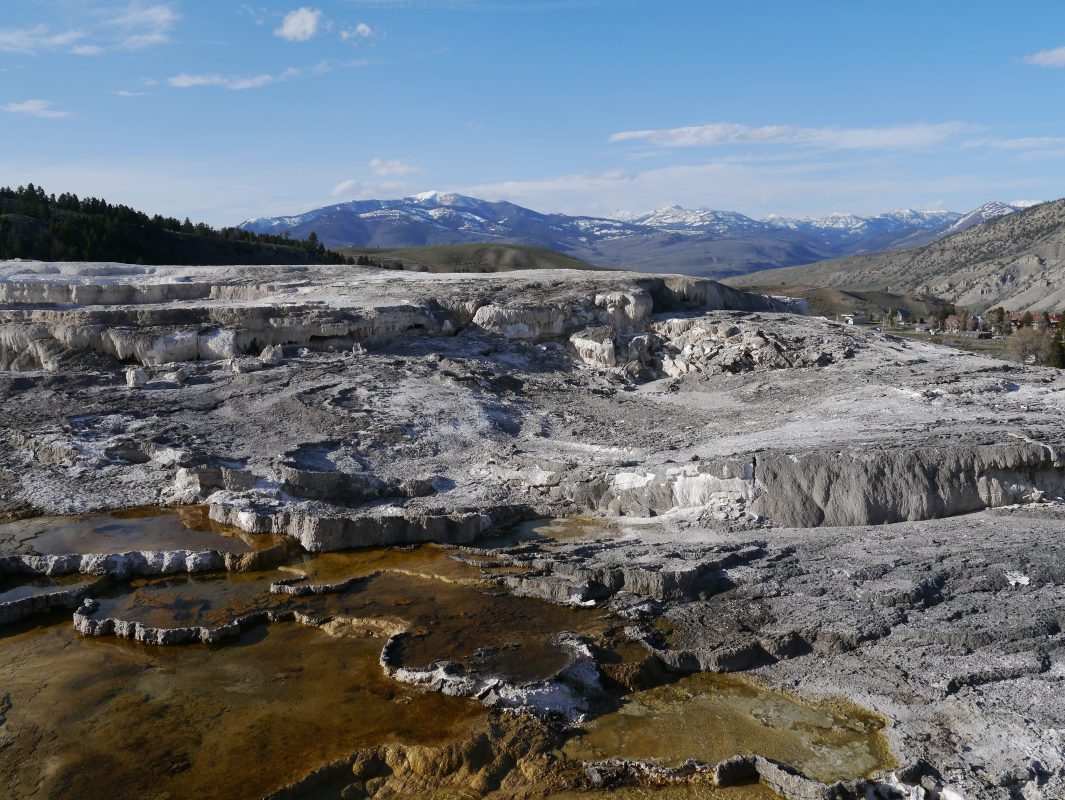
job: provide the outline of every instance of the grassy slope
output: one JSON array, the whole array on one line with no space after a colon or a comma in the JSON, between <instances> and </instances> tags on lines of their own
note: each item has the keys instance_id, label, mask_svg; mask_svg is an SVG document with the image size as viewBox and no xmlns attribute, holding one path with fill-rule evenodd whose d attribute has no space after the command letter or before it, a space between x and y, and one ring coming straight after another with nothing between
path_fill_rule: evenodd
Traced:
<instances>
[{"instance_id":1,"label":"grassy slope","mask_svg":"<svg viewBox=\"0 0 1065 800\"><path fill-rule=\"evenodd\" d=\"M752 284L820 286L849 292L876 291L932 295L977 311L1001 304L1011 310L1059 308L1065 301L1065 200L1057 200L1001 217L915 249L879 252L741 276L724 281L738 287Z\"/></svg>"},{"instance_id":2,"label":"grassy slope","mask_svg":"<svg viewBox=\"0 0 1065 800\"><path fill-rule=\"evenodd\" d=\"M745 277L749 282L736 288L766 294L781 294L806 299L812 315L833 316L844 313L858 312L880 317L898 307L908 311L914 319L926 318L945 303L935 298L912 295L904 295L875 290L844 290L827 287L808 286L783 282L769 283L755 283L758 273ZM725 283L740 284L738 279Z\"/></svg>"},{"instance_id":3,"label":"grassy slope","mask_svg":"<svg viewBox=\"0 0 1065 800\"><path fill-rule=\"evenodd\" d=\"M479 244L460 244L405 248L342 248L338 251L349 257L364 255L375 261L386 262L401 262L404 270L427 272L492 272L535 269L562 269L595 270L603 269L581 260L547 249L505 244Z\"/></svg>"}]
</instances>

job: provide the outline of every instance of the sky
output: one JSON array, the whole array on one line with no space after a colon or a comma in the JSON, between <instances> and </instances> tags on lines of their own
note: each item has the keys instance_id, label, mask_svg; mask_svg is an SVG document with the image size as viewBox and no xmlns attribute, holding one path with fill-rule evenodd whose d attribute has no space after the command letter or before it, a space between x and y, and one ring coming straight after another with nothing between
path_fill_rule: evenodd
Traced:
<instances>
[{"instance_id":1,"label":"sky","mask_svg":"<svg viewBox=\"0 0 1065 800\"><path fill-rule=\"evenodd\" d=\"M1061 0L964 0L869 2L820 0L334 0L305 3L268 0L4 0L0 26L0 185L39 184L49 192L99 196L148 211L222 225L357 199L400 197L428 190L453 191L548 211L605 215L677 204L769 215L873 214L901 207L966 211L990 200L1046 200L1065 196L1065 7Z\"/></svg>"}]
</instances>

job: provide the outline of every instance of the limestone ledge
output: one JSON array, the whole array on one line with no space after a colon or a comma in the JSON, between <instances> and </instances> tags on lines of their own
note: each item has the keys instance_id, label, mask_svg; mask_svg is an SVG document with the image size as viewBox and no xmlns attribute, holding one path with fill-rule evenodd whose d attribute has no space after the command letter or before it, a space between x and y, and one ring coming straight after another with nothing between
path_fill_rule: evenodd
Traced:
<instances>
[{"instance_id":1,"label":"limestone ledge","mask_svg":"<svg viewBox=\"0 0 1065 800\"><path fill-rule=\"evenodd\" d=\"M759 781L786 800L872 800L876 798L905 798L909 800L924 800L933 796L917 783L925 765L910 765L904 770L876 772L872 777L826 784L806 777L782 763L754 754L746 754L733 757L712 765L692 759L677 767L666 767L650 762L622 759L610 759L588 763L584 770L589 789L610 790L627 786L656 787L687 785L705 785L725 788Z\"/></svg>"},{"instance_id":2,"label":"limestone ledge","mask_svg":"<svg viewBox=\"0 0 1065 800\"><path fill-rule=\"evenodd\" d=\"M265 609L248 613L216 627L195 626L171 628L152 627L139 622L112 618L95 619L92 615L99 605L93 600L87 597L75 611L73 617L74 628L83 636L123 638L149 645L164 646L197 643L215 645L236 637L247 628L268 623L293 621L314 626L320 625L323 621L293 610L281 610Z\"/></svg>"},{"instance_id":3,"label":"limestone ledge","mask_svg":"<svg viewBox=\"0 0 1065 800\"><path fill-rule=\"evenodd\" d=\"M104 577L95 581L68 588L57 587L52 591L20 598L0 603L0 626L9 625L31 617L50 613L57 610L77 608L85 597L109 583L109 579Z\"/></svg>"},{"instance_id":4,"label":"limestone ledge","mask_svg":"<svg viewBox=\"0 0 1065 800\"><path fill-rule=\"evenodd\" d=\"M116 553L90 554L23 554L0 557L0 573L57 576L76 574L103 576L118 580L141 577L227 571L242 572L264 568L282 562L289 554L288 545L280 544L266 549L245 553L222 552L214 550L131 551Z\"/></svg>"},{"instance_id":5,"label":"limestone ledge","mask_svg":"<svg viewBox=\"0 0 1065 800\"><path fill-rule=\"evenodd\" d=\"M500 480L537 493L550 502L568 502L579 508L606 514L647 517L678 511L696 511L712 519L759 523L764 520L789 527L852 526L941 518L992 508L1065 498L1065 448L1019 439L996 444L943 446L932 448L851 448L836 451L790 452L772 451L716 460L628 468L608 465L598 468L518 457L491 459L470 471L475 478Z\"/></svg>"},{"instance_id":6,"label":"limestone ledge","mask_svg":"<svg viewBox=\"0 0 1065 800\"><path fill-rule=\"evenodd\" d=\"M172 274L178 269L161 267L152 274L114 276L123 265L76 265L61 273L49 273L50 265L29 265L0 280L0 369L61 371L85 354L148 366L198 360L235 360L286 344L318 350L343 350L385 344L406 336L451 336L468 327L509 339L535 341L562 340L586 326L605 325L621 334L640 333L654 312L687 309L807 313L802 302L738 291L709 280L676 276L651 277L617 273L547 291L536 280L523 276L484 280L482 286L461 284L432 293L409 276L400 279L418 294L369 305L350 289L350 279L334 284L328 280L340 277L326 269L317 274L262 268L261 274L275 274L277 281L250 280L239 271L214 268L218 283Z\"/></svg>"},{"instance_id":7,"label":"limestone ledge","mask_svg":"<svg viewBox=\"0 0 1065 800\"><path fill-rule=\"evenodd\" d=\"M153 646L174 646L190 644L220 645L239 636L243 631L254 626L284 622L292 622L317 627L332 636L344 636L353 630L366 634L388 636L378 660L386 675L397 681L450 695L474 698L489 707L531 714L566 728L579 724L590 709L590 699L604 693L589 642L574 634L562 632L554 640L572 653L571 662L554 677L519 685L502 677L484 677L468 674L459 665L449 662L437 662L424 669L404 667L398 663L399 644L408 633L402 620L349 618L341 615L317 617L292 609L261 609L242 615L215 627L195 626L164 628L118 618L97 618L93 616L99 606L95 600L84 596L73 615L73 627L83 636L122 638ZM342 590L359 578L339 584L315 587L315 594ZM290 595L285 584L273 585L270 591Z\"/></svg>"},{"instance_id":8,"label":"limestone ledge","mask_svg":"<svg viewBox=\"0 0 1065 800\"><path fill-rule=\"evenodd\" d=\"M292 537L308 552L324 552L363 547L430 542L461 544L469 543L494 528L520 519L524 512L522 507L500 506L484 511L461 511L429 507L408 508L394 504L381 504L352 508L316 502L280 499L274 492L248 492L216 492L208 498L211 519L252 533L271 533Z\"/></svg>"},{"instance_id":9,"label":"limestone ledge","mask_svg":"<svg viewBox=\"0 0 1065 800\"><path fill-rule=\"evenodd\" d=\"M663 602L689 599L700 593L715 590L725 581L726 569L746 564L766 554L761 543L755 541L747 544L721 547L713 558L704 556L694 562L687 554L643 560L629 553L623 561L611 565L567 558L555 552L526 554L519 551L503 556L509 564L530 568L534 572L500 577L501 583L514 593L543 599L558 603L589 604L622 593ZM602 543L598 546L609 550L610 545Z\"/></svg>"},{"instance_id":10,"label":"limestone ledge","mask_svg":"<svg viewBox=\"0 0 1065 800\"><path fill-rule=\"evenodd\" d=\"M555 642L566 647L571 653L572 661L553 678L519 685L498 677L485 677L467 673L461 666L452 662L439 661L419 670L399 665L398 654L402 640L410 634L399 632L390 637L381 651L380 662L383 669L391 678L399 682L423 687L448 695L475 698L489 707L531 713L543 719L565 727L578 726L590 709L589 698L604 693L590 645L586 640L572 633L564 632L555 636Z\"/></svg>"}]
</instances>

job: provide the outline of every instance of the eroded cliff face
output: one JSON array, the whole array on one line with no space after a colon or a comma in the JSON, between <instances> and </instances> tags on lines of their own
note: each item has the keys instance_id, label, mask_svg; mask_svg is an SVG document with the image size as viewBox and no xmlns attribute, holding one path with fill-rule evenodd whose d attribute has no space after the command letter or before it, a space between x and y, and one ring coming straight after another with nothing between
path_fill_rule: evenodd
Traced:
<instances>
[{"instance_id":1,"label":"eroded cliff face","mask_svg":"<svg viewBox=\"0 0 1065 800\"><path fill-rule=\"evenodd\" d=\"M643 330L652 311L682 308L803 311L802 303L741 292L707 280L676 277L650 278L621 273L595 282L569 279L569 286L547 285L534 281L463 281L470 294L436 293L420 279L382 278L379 271L354 268L140 268L124 265L52 265L35 262L9 262L0 277L0 369L54 371L88 353L150 367L184 361L258 356L264 348L283 345L327 351L385 344L410 335L446 336L470 326L510 339L533 341L557 340L592 324L604 324L623 332ZM376 291L360 292L352 284L370 284Z\"/></svg>"},{"instance_id":2,"label":"eroded cliff face","mask_svg":"<svg viewBox=\"0 0 1065 800\"><path fill-rule=\"evenodd\" d=\"M530 517L586 514L614 520L603 535L567 546L496 553L495 588L564 605L607 605L632 622L631 638L664 669L735 670L788 661L820 688L835 680L901 726L887 735L910 759L933 758L929 770L905 773L929 793L954 786L962 797L1051 797L1064 768L1035 745L1038 714L1018 723L1023 747L997 749L979 769L963 750L920 745L923 736L967 737L965 717L984 702L1000 739L1018 699L1007 686L1014 664L1039 663L1047 686L1057 680L1057 632L1049 622L1014 653L984 652L986 681L952 675L955 686L994 686L997 706L977 689L958 707L960 689L931 698L937 718L901 712L917 695L893 689L890 667L870 667L875 678L849 678L834 641L858 652L918 612L939 606L952 579L935 566L955 558L959 604L987 600L979 592L1018 590L1051 620L1060 573L1010 565L1030 583L981 585L962 560L967 516L1001 508L1055 508L1065 494L1065 382L1057 372L1002 363L803 316L801 306L691 278L614 273L537 272L471 276L400 274L352 268L182 268L10 263L0 266L0 497L9 514L73 514L145 506L198 504L220 528L249 537L241 549L206 540L195 547L148 542L111 549L44 548L35 535L0 535L0 573L26 590L0 617L8 623L56 610L75 611L80 634L154 643L230 641L258 627L329 622L285 605L305 589L272 579L263 591L279 600L215 623L159 627L108 612L97 583L266 572L300 555L432 542L467 548ZM499 708L519 708L529 696L447 668L392 662L409 643L407 626L380 617L382 669L392 681L494 700ZM852 566L883 578L885 599L847 608L848 631L834 625L829 597ZM872 563L878 545L914 525L937 542L915 562ZM605 784L690 778L616 764L601 771ZM591 671L576 665L561 688L544 685L536 697L565 705ZM816 548L863 542L856 564L817 561ZM1024 539L1014 528L990 532L989 551L1002 557ZM773 767L744 762L735 773L772 782ZM587 664L581 639L561 639L571 665ZM990 614L973 635L995 639L1002 620ZM930 662L910 667L917 681L937 674L938 650ZM1005 781L1009 758L1039 762ZM672 642L654 636L663 619L678 629ZM779 624L784 614L813 621L801 630ZM341 575L324 595L354 590ZM779 529L794 530L786 547L771 541ZM953 624L928 615L928 631ZM718 632L706 615L731 622ZM1046 538L1065 524L1052 516ZM822 790L798 787L797 798Z\"/></svg>"}]
</instances>

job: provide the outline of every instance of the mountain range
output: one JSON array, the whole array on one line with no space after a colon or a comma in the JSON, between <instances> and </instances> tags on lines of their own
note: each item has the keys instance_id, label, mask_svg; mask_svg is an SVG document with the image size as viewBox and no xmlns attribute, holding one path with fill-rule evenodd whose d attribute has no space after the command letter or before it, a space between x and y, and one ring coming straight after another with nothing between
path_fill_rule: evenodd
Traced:
<instances>
[{"instance_id":1,"label":"mountain range","mask_svg":"<svg viewBox=\"0 0 1065 800\"><path fill-rule=\"evenodd\" d=\"M601 266L631 268L649 272L678 272L715 277L734 276L760 270L803 264L849 255L924 244L978 222L1018 210L1018 206L992 202L966 215L949 211L918 211L905 209L867 217L850 214L792 218L777 216L755 219L736 212L673 206L643 213L618 212L610 217L578 216L538 212L507 202L494 202L452 193L429 192L395 200L359 200L337 204L290 216L255 218L237 226L256 233L285 234L304 239L313 231L328 247L395 248L479 242L516 244L551 249Z\"/></svg>"},{"instance_id":2,"label":"mountain range","mask_svg":"<svg viewBox=\"0 0 1065 800\"><path fill-rule=\"evenodd\" d=\"M1017 212L1002 212L1001 208L988 208L989 219L972 221L962 217L953 226L966 225L960 231L918 248L861 255L809 265L768 271L729 280L732 284L830 287L842 291L867 290L938 297L977 312L1000 305L1009 310L1055 311L1065 307L1065 199L1036 205Z\"/></svg>"}]
</instances>

